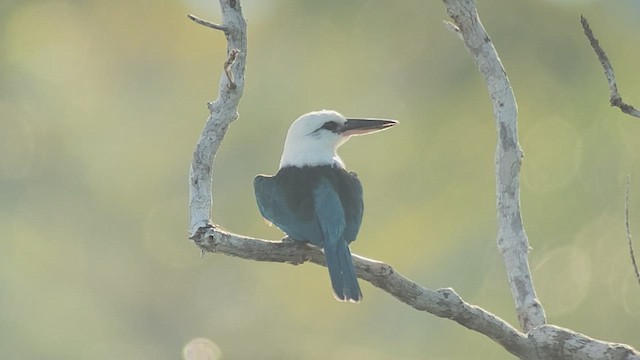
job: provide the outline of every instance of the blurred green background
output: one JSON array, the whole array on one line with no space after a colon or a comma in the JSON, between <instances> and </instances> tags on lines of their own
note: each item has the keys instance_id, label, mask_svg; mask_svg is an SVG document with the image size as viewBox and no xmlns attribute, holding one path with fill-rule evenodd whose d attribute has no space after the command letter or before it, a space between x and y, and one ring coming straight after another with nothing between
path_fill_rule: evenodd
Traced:
<instances>
[{"instance_id":1,"label":"blurred green background","mask_svg":"<svg viewBox=\"0 0 640 360\"><path fill-rule=\"evenodd\" d=\"M187 12L219 22L218 2L210 0L125 1L71 0L0 0L0 352L5 359L179 359L187 342L200 336L215 342L226 359L512 359L510 355L484 337L454 323L411 309L363 281L364 301L358 305L337 303L332 297L326 269L312 265L294 266L246 261L215 254L202 257L187 237L188 170L193 149L207 115L206 101L215 99L226 45L223 35L188 21ZM243 0L249 27L249 49L245 93L240 106L240 119L233 124L216 158L214 182L214 220L233 232L276 240L283 235L263 222L254 203L252 180L255 174L276 172L286 129L297 116L310 110L335 109L347 115L396 118L402 123L390 131L353 140L341 149L343 159L365 184L366 216L352 252L392 264L399 272L430 288L453 287L466 300L517 324L502 262L496 248L494 164L495 128L486 88L462 42L445 29L446 12L440 1L355 1ZM579 24L580 14L585 14L614 64L623 98L640 107L639 57L640 5L637 1L480 1L480 15L505 64L519 104L521 142L525 152L522 174L522 213L531 245L531 269L549 321L600 339L640 346L640 290L630 266L624 226L624 186L627 173L632 176L631 228L640 239L640 121L609 107L607 82Z\"/></svg>"}]
</instances>

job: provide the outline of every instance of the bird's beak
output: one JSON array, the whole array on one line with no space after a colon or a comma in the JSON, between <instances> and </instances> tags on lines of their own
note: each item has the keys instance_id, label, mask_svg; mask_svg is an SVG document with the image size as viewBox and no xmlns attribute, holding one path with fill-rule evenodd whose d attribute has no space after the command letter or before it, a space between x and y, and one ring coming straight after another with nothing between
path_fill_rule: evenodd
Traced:
<instances>
[{"instance_id":1,"label":"bird's beak","mask_svg":"<svg viewBox=\"0 0 640 360\"><path fill-rule=\"evenodd\" d=\"M344 123L340 129L340 133L345 137L355 135L362 135L380 131L393 126L399 122L395 120L384 119L368 118L349 118L346 123Z\"/></svg>"}]
</instances>

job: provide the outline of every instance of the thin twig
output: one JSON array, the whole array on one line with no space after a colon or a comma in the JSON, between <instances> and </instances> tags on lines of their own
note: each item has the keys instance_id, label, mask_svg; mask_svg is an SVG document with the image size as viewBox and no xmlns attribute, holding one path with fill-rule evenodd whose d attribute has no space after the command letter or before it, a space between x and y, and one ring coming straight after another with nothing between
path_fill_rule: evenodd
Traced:
<instances>
[{"instance_id":1,"label":"thin twig","mask_svg":"<svg viewBox=\"0 0 640 360\"><path fill-rule=\"evenodd\" d=\"M633 245L632 238L629 221L629 205L630 179L630 175L627 176L625 199L625 223L629 249L632 265L634 269L637 281L640 285L640 274L637 263L635 258Z\"/></svg>"},{"instance_id":2,"label":"thin twig","mask_svg":"<svg viewBox=\"0 0 640 360\"><path fill-rule=\"evenodd\" d=\"M591 45L595 52L604 70L604 72L609 84L610 94L610 104L621 109L622 112L635 117L640 117L640 112L631 105L624 103L618 91L613 68L606 54L595 37L586 18L581 15L581 23L585 34L589 40Z\"/></svg>"},{"instance_id":3,"label":"thin twig","mask_svg":"<svg viewBox=\"0 0 640 360\"><path fill-rule=\"evenodd\" d=\"M233 74L231 70L231 66L235 63L236 58L240 51L240 50L235 48L230 51L230 52L227 59L224 64L224 71L229 81L228 85L229 89L235 89L236 87L236 83L235 83Z\"/></svg>"},{"instance_id":4,"label":"thin twig","mask_svg":"<svg viewBox=\"0 0 640 360\"><path fill-rule=\"evenodd\" d=\"M200 18L194 15L188 13L187 17L193 21L199 24L213 29L222 31L226 33L227 32L227 28L226 27Z\"/></svg>"}]
</instances>

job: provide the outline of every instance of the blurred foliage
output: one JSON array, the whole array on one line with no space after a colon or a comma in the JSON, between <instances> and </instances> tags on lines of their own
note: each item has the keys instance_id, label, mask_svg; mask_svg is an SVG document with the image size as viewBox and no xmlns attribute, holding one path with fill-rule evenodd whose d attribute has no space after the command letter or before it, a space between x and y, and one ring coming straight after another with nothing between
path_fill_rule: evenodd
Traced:
<instances>
[{"instance_id":1,"label":"blurred foliage","mask_svg":"<svg viewBox=\"0 0 640 360\"><path fill-rule=\"evenodd\" d=\"M325 268L257 263L216 255L201 256L187 238L187 179L192 150L208 112L204 103L215 98L226 46L223 35L187 21L187 12L219 21L217 1L1 0L0 5L0 322L1 357L9 359L177 359L192 339L226 359L468 359L511 359L508 354L489 340L454 323L414 311L363 281L364 303L354 306L333 301ZM349 168L358 172L366 188L366 213L359 239L352 247L355 253L390 263L407 276L430 288L453 287L467 300L516 323L502 262L496 248L494 165L495 127L484 83L460 41L441 25L448 18L441 2L245 0L250 36L247 81L238 121L233 124L218 155L215 170L215 220L234 232L272 239L282 236L277 229L265 226L254 204L252 182L254 174L275 172L288 125L301 113L329 107L349 115L397 118L402 124L387 132L353 140L340 151ZM480 1L481 16L503 60L519 102L521 142L525 152L522 183L523 216L532 248L530 266L550 322L605 340L621 342L640 348L637 323L640 319L640 287L635 283L629 262L623 220L625 176L631 174L631 229L640 232L640 122L609 107L607 83L578 22L584 13L614 64L623 98L639 107L638 51L640 5L635 1L493 1Z\"/></svg>"}]
</instances>

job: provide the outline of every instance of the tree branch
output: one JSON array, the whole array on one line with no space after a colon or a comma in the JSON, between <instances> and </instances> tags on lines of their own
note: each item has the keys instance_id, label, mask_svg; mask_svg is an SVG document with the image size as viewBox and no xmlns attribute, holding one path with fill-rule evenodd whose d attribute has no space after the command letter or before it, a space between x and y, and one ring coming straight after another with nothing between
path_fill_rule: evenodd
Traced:
<instances>
[{"instance_id":1,"label":"tree branch","mask_svg":"<svg viewBox=\"0 0 640 360\"><path fill-rule=\"evenodd\" d=\"M559 327L550 325L544 325L529 331L528 338L536 348L536 359L568 359L591 360L636 360L640 359L640 354L628 345L606 342L594 339L573 331Z\"/></svg>"},{"instance_id":2,"label":"tree branch","mask_svg":"<svg viewBox=\"0 0 640 360\"><path fill-rule=\"evenodd\" d=\"M503 320L482 308L466 303L454 290L449 288L434 290L429 289L413 282L399 273L390 265L353 254L353 260L357 276L395 297L402 302L420 311L424 311L440 317L453 320L464 326L487 336L515 355L532 352L533 348L525 336ZM309 262L326 267L325 257L319 248L294 241L275 242L252 238L230 233L213 226L196 241L198 246L209 252L215 252L250 260L287 263L296 265Z\"/></svg>"},{"instance_id":3,"label":"tree branch","mask_svg":"<svg viewBox=\"0 0 640 360\"><path fill-rule=\"evenodd\" d=\"M189 199L190 217L190 238L194 240L214 224L210 221L212 202L212 188L213 164L216 153L221 143L230 123L238 117L237 109L244 87L244 75L247 49L246 22L242 14L240 2L236 0L219 0L222 12L225 34L228 43L227 48L228 58L223 65L223 75L220 80L218 97L215 101L208 104L210 113L194 152L190 172L190 195Z\"/></svg>"},{"instance_id":4,"label":"tree branch","mask_svg":"<svg viewBox=\"0 0 640 360\"><path fill-rule=\"evenodd\" d=\"M630 176L627 176L626 188L625 195L625 222L626 232L631 260L632 264L638 283L640 284L640 274L636 260L633 247L632 236L630 228L629 217L629 202L630 180Z\"/></svg>"},{"instance_id":5,"label":"tree branch","mask_svg":"<svg viewBox=\"0 0 640 360\"><path fill-rule=\"evenodd\" d=\"M214 23L200 18L194 15L188 13L187 17L193 21L199 24L213 29L222 31L226 33L227 32L227 28L223 26Z\"/></svg>"},{"instance_id":6,"label":"tree branch","mask_svg":"<svg viewBox=\"0 0 640 360\"><path fill-rule=\"evenodd\" d=\"M520 359L544 360L551 359L615 359L640 360L640 355L630 346L596 340L563 328L551 325L543 325L532 330L526 335L520 332L499 317L479 307L466 303L453 289L447 288L432 290L422 286L401 275L390 265L353 254L353 261L358 277L368 282L417 310L427 312L439 317L450 319L469 329L476 331L486 336ZM213 226L198 236L196 243L203 250L256 261L287 263L296 265L309 262L326 267L324 255L318 248L295 241L270 241L237 235Z\"/></svg>"},{"instance_id":7,"label":"tree branch","mask_svg":"<svg viewBox=\"0 0 640 360\"><path fill-rule=\"evenodd\" d=\"M581 23L585 34L589 40L591 45L595 52L604 70L605 75L608 81L610 92L610 102L611 106L619 107L622 112L635 117L640 117L640 112L631 105L624 103L618 91L613 68L606 54L599 44L592 31L587 20L584 16L581 16Z\"/></svg>"},{"instance_id":8,"label":"tree branch","mask_svg":"<svg viewBox=\"0 0 640 360\"><path fill-rule=\"evenodd\" d=\"M475 0L444 0L448 14L455 24L456 34L461 34L467 48L473 57L486 83L493 106L494 115L498 131L498 140L495 158L496 166L496 185L498 232L497 243L506 267L509 283L516 306L516 310L521 327L525 332L546 323L544 311L537 297L533 284L528 261L529 247L521 216L520 205L520 170L523 154L518 142L517 123L517 107L515 98L504 68L494 47L478 16Z\"/></svg>"}]
</instances>

